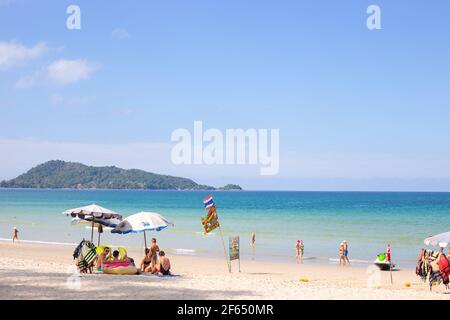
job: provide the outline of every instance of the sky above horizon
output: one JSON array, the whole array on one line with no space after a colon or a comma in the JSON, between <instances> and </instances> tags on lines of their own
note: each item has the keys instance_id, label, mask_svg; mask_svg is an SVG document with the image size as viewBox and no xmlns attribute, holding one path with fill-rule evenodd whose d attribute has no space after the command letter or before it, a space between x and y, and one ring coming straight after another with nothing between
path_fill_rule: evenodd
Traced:
<instances>
[{"instance_id":1,"label":"sky above horizon","mask_svg":"<svg viewBox=\"0 0 450 320\"><path fill-rule=\"evenodd\" d=\"M80 162L91 165L113 165L188 177L198 182L213 185L236 183L248 189L296 190L413 190L450 191L450 27L448 23L449 1L300 1L296 0L274 1L239 0L216 1L100 1L0 0L0 180L11 178L44 161L55 159ZM175 165L170 161L171 133L178 128L193 130L194 120L202 120L205 128L280 129L280 172L274 176L259 176L259 165L233 166ZM382 30L368 30L366 8L372 4L380 5ZM81 9L81 30L66 29L67 7L76 3Z\"/></svg>"}]
</instances>

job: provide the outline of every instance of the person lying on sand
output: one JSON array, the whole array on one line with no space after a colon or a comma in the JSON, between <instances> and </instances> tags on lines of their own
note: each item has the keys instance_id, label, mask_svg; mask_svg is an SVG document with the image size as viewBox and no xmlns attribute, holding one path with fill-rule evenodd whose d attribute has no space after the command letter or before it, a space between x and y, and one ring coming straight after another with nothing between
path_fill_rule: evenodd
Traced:
<instances>
[{"instance_id":1,"label":"person lying on sand","mask_svg":"<svg viewBox=\"0 0 450 320\"><path fill-rule=\"evenodd\" d=\"M169 275L171 274L170 271L171 266L169 258L166 257L164 251L160 251L159 254L159 268L158 272L162 274L163 275Z\"/></svg>"},{"instance_id":2,"label":"person lying on sand","mask_svg":"<svg viewBox=\"0 0 450 320\"><path fill-rule=\"evenodd\" d=\"M147 248L145 248L145 255L140 264L139 270L144 271L149 267L151 263L151 259L150 250Z\"/></svg>"}]
</instances>

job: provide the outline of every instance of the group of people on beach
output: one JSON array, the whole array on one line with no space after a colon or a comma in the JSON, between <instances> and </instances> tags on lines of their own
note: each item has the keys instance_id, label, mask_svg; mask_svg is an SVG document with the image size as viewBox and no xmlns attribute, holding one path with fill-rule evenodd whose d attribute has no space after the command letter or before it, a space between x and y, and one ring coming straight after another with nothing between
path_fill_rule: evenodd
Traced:
<instances>
[{"instance_id":1,"label":"group of people on beach","mask_svg":"<svg viewBox=\"0 0 450 320\"><path fill-rule=\"evenodd\" d=\"M145 255L141 261L139 268L141 272L145 272L153 274L159 273L163 275L171 275L170 271L171 265L169 258L166 256L164 251L160 250L159 246L158 246L156 238L152 238L151 244L149 248L145 248Z\"/></svg>"},{"instance_id":2,"label":"group of people on beach","mask_svg":"<svg viewBox=\"0 0 450 320\"><path fill-rule=\"evenodd\" d=\"M141 261L139 268L139 272L144 272L153 274L170 275L171 264L169 258L166 256L164 251L160 250L156 238L153 238L151 244L150 248L145 248L145 255ZM113 263L126 262L135 265L134 259L127 256L120 258L120 253L118 250L114 250L111 255L110 248L106 247L98 257L97 262L97 268L100 272L104 264L107 263Z\"/></svg>"},{"instance_id":3,"label":"group of people on beach","mask_svg":"<svg viewBox=\"0 0 450 320\"><path fill-rule=\"evenodd\" d=\"M339 265L341 266L350 265L350 262L348 256L348 244L347 240L342 240L344 241L340 243L339 250ZM303 240L296 240L295 247L295 251L296 253L295 258L297 263L302 263L303 261L304 249L304 245ZM255 249L256 245L256 235L254 231L251 236L251 239L250 244L253 249Z\"/></svg>"},{"instance_id":4,"label":"group of people on beach","mask_svg":"<svg viewBox=\"0 0 450 320\"><path fill-rule=\"evenodd\" d=\"M348 243L345 239L344 241L340 243L339 250L339 265L345 266L346 264L350 265L350 262L348 256Z\"/></svg>"},{"instance_id":5,"label":"group of people on beach","mask_svg":"<svg viewBox=\"0 0 450 320\"><path fill-rule=\"evenodd\" d=\"M122 258L120 258L120 253L118 250L114 250L111 255L110 249L106 246L102 253L98 256L97 261L97 270L100 271L102 270L104 264L107 263L115 263L126 262L131 264L134 265L134 259L131 258L126 255Z\"/></svg>"}]
</instances>

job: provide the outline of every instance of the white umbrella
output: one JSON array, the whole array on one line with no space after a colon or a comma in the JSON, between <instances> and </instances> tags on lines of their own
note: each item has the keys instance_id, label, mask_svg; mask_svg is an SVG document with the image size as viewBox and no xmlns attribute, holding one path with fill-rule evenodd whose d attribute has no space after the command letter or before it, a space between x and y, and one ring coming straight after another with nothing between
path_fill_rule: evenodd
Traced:
<instances>
[{"instance_id":1,"label":"white umbrella","mask_svg":"<svg viewBox=\"0 0 450 320\"><path fill-rule=\"evenodd\" d=\"M144 232L144 237L145 247L147 247L147 244L145 231L149 230L153 230L160 231L164 229L169 226L174 226L174 224L168 220L158 213L150 212L141 212L130 216L121 221L111 232L121 234L133 233Z\"/></svg>"},{"instance_id":2,"label":"white umbrella","mask_svg":"<svg viewBox=\"0 0 450 320\"><path fill-rule=\"evenodd\" d=\"M93 231L95 224L100 224L109 227L114 227L118 225L122 219L121 215L113 211L95 204L77 208L70 209L63 212L66 215L75 218L88 221L92 223L91 242L93 241Z\"/></svg>"},{"instance_id":3,"label":"white umbrella","mask_svg":"<svg viewBox=\"0 0 450 320\"><path fill-rule=\"evenodd\" d=\"M431 245L435 246L446 247L450 242L450 232L446 232L433 236L429 237L423 240L426 245Z\"/></svg>"}]
</instances>

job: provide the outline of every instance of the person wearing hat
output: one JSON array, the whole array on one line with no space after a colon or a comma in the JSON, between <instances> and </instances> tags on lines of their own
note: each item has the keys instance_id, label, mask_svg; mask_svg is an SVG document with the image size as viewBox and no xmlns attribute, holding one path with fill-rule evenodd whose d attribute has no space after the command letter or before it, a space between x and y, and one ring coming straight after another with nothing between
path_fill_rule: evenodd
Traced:
<instances>
[{"instance_id":1,"label":"person wearing hat","mask_svg":"<svg viewBox=\"0 0 450 320\"><path fill-rule=\"evenodd\" d=\"M14 225L13 230L13 236L12 240L14 244L15 240L19 241L18 234L19 231L18 230Z\"/></svg>"}]
</instances>

